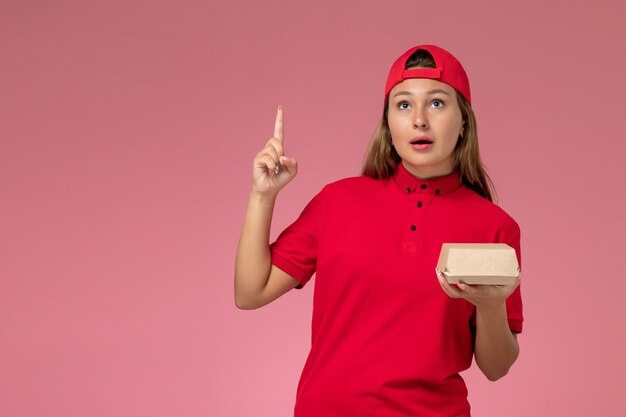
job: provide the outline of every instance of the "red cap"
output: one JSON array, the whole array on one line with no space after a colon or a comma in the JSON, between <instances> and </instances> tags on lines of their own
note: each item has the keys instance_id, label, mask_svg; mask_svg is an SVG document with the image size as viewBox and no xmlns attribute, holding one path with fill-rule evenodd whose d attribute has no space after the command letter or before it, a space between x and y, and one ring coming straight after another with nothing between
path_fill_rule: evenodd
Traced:
<instances>
[{"instance_id":1,"label":"red cap","mask_svg":"<svg viewBox=\"0 0 626 417\"><path fill-rule=\"evenodd\" d=\"M427 78L434 79L452 86L458 92L471 104L471 99L469 81L466 73L460 62L451 54L447 51L435 45L419 45L408 50L395 61L390 70L385 87L385 99L395 85L409 78ZM428 51L433 57L435 62L436 68L419 68L406 70L405 65L408 58L418 49L422 49Z\"/></svg>"}]
</instances>

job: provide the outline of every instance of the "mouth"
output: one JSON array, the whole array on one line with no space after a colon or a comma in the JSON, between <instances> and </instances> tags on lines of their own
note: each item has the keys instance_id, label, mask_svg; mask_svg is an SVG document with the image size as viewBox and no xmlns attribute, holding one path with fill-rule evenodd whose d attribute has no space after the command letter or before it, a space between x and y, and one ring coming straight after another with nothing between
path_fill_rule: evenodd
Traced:
<instances>
[{"instance_id":1,"label":"mouth","mask_svg":"<svg viewBox=\"0 0 626 417\"><path fill-rule=\"evenodd\" d=\"M429 145L433 143L433 142L430 138L426 137L417 137L410 141L411 146L412 145Z\"/></svg>"},{"instance_id":2,"label":"mouth","mask_svg":"<svg viewBox=\"0 0 626 417\"><path fill-rule=\"evenodd\" d=\"M417 151L424 151L428 150L432 147L433 141L433 140L427 137L423 136L421 137L417 137L412 139L410 143L410 144L413 149Z\"/></svg>"}]
</instances>

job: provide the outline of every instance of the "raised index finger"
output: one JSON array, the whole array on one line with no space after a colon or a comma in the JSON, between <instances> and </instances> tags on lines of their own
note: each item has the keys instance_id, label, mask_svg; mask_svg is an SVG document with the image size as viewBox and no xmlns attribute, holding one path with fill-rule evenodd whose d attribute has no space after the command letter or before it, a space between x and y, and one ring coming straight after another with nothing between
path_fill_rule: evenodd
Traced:
<instances>
[{"instance_id":1,"label":"raised index finger","mask_svg":"<svg viewBox=\"0 0 626 417\"><path fill-rule=\"evenodd\" d=\"M276 137L281 143L282 145L283 141L283 126L284 122L282 106L278 106L278 107L275 124L274 137Z\"/></svg>"}]
</instances>

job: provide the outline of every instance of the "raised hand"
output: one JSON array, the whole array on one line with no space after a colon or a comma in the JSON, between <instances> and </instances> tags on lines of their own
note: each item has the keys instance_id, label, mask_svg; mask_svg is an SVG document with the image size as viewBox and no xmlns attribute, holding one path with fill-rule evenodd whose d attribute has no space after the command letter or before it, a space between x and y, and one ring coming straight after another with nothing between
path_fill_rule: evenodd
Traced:
<instances>
[{"instance_id":1,"label":"raised hand","mask_svg":"<svg viewBox=\"0 0 626 417\"><path fill-rule=\"evenodd\" d=\"M274 136L269 139L265 146L256 156L253 163L253 190L262 195L275 195L297 175L297 161L292 158L287 158L284 154L284 140L283 136L284 118L282 106L279 106L277 112L274 131Z\"/></svg>"}]
</instances>

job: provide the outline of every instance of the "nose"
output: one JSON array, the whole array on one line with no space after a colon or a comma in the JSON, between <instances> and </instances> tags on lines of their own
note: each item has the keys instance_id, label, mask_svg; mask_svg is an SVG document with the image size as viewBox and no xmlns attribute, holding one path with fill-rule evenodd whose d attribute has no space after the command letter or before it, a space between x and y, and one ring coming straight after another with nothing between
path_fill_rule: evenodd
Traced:
<instances>
[{"instance_id":1,"label":"nose","mask_svg":"<svg viewBox=\"0 0 626 417\"><path fill-rule=\"evenodd\" d=\"M414 128L425 129L428 127L428 123L426 115L424 110L420 108L416 108L413 115L413 122Z\"/></svg>"}]
</instances>

